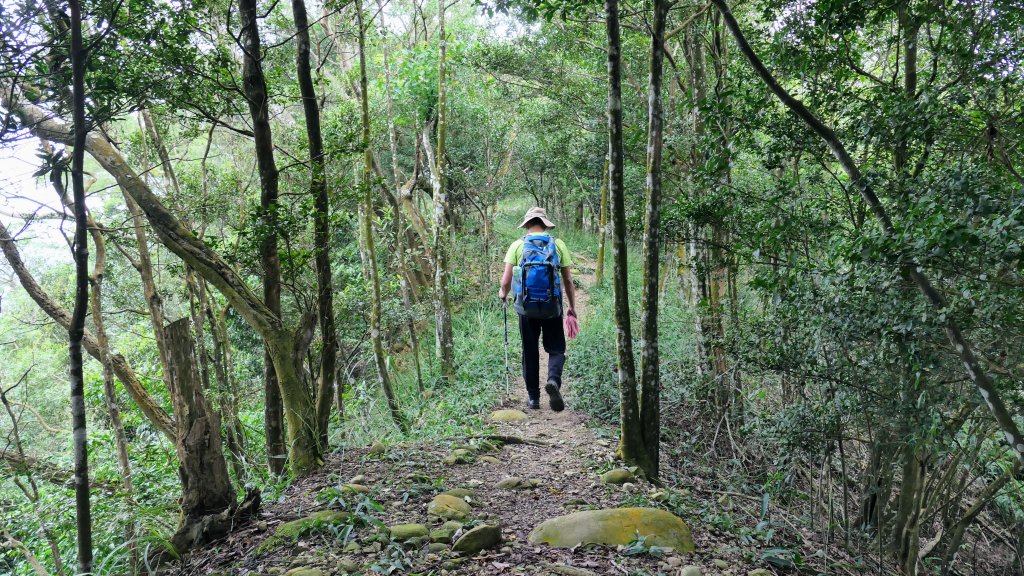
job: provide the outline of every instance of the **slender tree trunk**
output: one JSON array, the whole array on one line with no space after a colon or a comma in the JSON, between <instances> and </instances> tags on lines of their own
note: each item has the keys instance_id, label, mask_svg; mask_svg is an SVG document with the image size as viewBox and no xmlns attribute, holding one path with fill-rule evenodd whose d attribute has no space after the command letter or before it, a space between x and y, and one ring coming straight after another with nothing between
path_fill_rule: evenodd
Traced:
<instances>
[{"instance_id":1,"label":"slender tree trunk","mask_svg":"<svg viewBox=\"0 0 1024 576\"><path fill-rule=\"evenodd\" d=\"M261 217L264 236L260 244L260 258L263 270L263 296L265 304L272 314L281 317L281 272L278 248L279 173L275 162L271 127L269 121L269 99L266 82L261 63L262 49L258 27L257 0L240 0L239 5L243 51L243 85L253 125L255 151L261 185ZM265 400L264 407L266 440L269 470L275 474L283 473L289 451L284 440L283 412L281 388L271 353L268 349L264 356L265 379Z\"/></svg>"},{"instance_id":2,"label":"slender tree trunk","mask_svg":"<svg viewBox=\"0 0 1024 576\"><path fill-rule=\"evenodd\" d=\"M88 311L89 288L87 228L84 181L84 160L86 139L88 130L85 113L85 86L84 77L88 55L83 46L81 6L79 0L69 0L71 27L70 55L72 66L72 85L74 138L71 173L75 220L74 242L72 247L75 264L75 298L69 331L69 357L70 398L73 430L74 470L78 563L80 573L93 573L92 533L87 435L85 407L82 345L85 317Z\"/></svg>"},{"instance_id":3,"label":"slender tree trunk","mask_svg":"<svg viewBox=\"0 0 1024 576\"><path fill-rule=\"evenodd\" d=\"M598 228L599 240L595 278L595 285L600 286L603 284L606 255L607 223L608 201L608 183L609 161L606 157L602 174L602 183L600 195L600 212Z\"/></svg>"},{"instance_id":4,"label":"slender tree trunk","mask_svg":"<svg viewBox=\"0 0 1024 576\"><path fill-rule=\"evenodd\" d=\"M373 349L378 381L385 395L391 415L395 423L403 433L408 433L408 425L402 413L390 379L381 333L381 292L373 231L373 203L372 194L373 162L371 146L371 128L369 112L368 80L366 70L365 43L365 31L362 0L357 0L356 4L358 33L361 100L362 145L364 150L364 162L362 176L360 183L364 200L363 230L366 259L371 286L370 338Z\"/></svg>"},{"instance_id":5,"label":"slender tree trunk","mask_svg":"<svg viewBox=\"0 0 1024 576\"><path fill-rule=\"evenodd\" d=\"M310 194L314 199L314 243L318 296L318 316L322 342L315 406L320 443L323 449L328 448L328 425L331 406L338 342L333 309L333 295L334 289L330 258L330 206L320 119L320 110L311 71L309 24L304 0L291 0L296 32L296 69L304 112L311 167Z\"/></svg>"},{"instance_id":6,"label":"slender tree trunk","mask_svg":"<svg viewBox=\"0 0 1024 576\"><path fill-rule=\"evenodd\" d=\"M394 196L395 202L392 207L393 213L395 247L398 253L397 258L399 265L399 279L404 306L407 312L407 325L416 373L418 390L422 393L424 388L419 350L419 339L415 324L415 317L411 312L415 298L412 283L413 276L410 272L408 235L406 231L401 207L397 200L401 195L401 181L398 162L398 136L394 120L394 108L391 90L391 72L389 62L386 41L383 48L383 54L389 147L391 158L393 182L396 192ZM382 13L384 8L384 0L377 0Z\"/></svg>"},{"instance_id":7,"label":"slender tree trunk","mask_svg":"<svg viewBox=\"0 0 1024 576\"><path fill-rule=\"evenodd\" d=\"M643 279L641 299L642 346L640 359L641 379L640 419L644 448L647 458L646 472L649 478L657 479L659 472L660 420L660 395L661 391L658 329L660 243L661 173L664 123L662 100L663 62L664 58L664 35L669 4L668 0L653 0L654 13L651 46L648 101L647 190L643 247Z\"/></svg>"},{"instance_id":8,"label":"slender tree trunk","mask_svg":"<svg viewBox=\"0 0 1024 576\"><path fill-rule=\"evenodd\" d=\"M451 320L451 306L448 288L448 258L451 239L450 223L446 189L446 142L447 120L446 81L446 62L447 40L445 28L445 16L446 0L438 0L439 37L438 68L437 135L436 157L432 165L433 179L434 229L433 239L435 267L434 290L436 354L440 362L441 375L447 384L454 384L455 378L454 347Z\"/></svg>"},{"instance_id":9,"label":"slender tree trunk","mask_svg":"<svg viewBox=\"0 0 1024 576\"><path fill-rule=\"evenodd\" d=\"M646 471L652 468L644 444L639 411L635 362L632 344L632 335L629 306L624 177L623 167L624 157L623 149L621 83L621 49L618 0L604 0L608 46L607 63L609 82L607 113L608 117L609 157L608 189L611 202L613 227L612 240L614 269L613 276L619 390L620 394L620 440L617 453L622 459L639 466Z\"/></svg>"},{"instance_id":10,"label":"slender tree trunk","mask_svg":"<svg viewBox=\"0 0 1024 576\"><path fill-rule=\"evenodd\" d=\"M211 337L213 345L213 361L215 376L218 384L219 414L224 427L228 451L228 457L238 483L244 486L247 482L247 474L245 452L245 438L238 412L238 393L233 373L229 339L224 314L215 310L213 296L208 292L204 312L211 327ZM228 308L224 308L225 314Z\"/></svg>"}]
</instances>

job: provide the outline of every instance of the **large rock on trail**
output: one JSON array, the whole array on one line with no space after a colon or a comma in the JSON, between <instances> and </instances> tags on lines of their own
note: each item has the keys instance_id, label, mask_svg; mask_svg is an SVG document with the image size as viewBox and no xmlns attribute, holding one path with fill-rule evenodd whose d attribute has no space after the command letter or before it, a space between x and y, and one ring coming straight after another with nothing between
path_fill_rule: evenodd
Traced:
<instances>
[{"instance_id":1,"label":"large rock on trail","mask_svg":"<svg viewBox=\"0 0 1024 576\"><path fill-rule=\"evenodd\" d=\"M693 552L695 548L690 529L680 518L664 510L648 508L618 508L614 509L582 511L547 520L534 529L529 536L529 542L542 543L561 548L571 548L580 544L598 544L612 546L627 545L634 541L638 534L644 537L647 545L673 548L676 552L683 553Z\"/></svg>"},{"instance_id":2,"label":"large rock on trail","mask_svg":"<svg viewBox=\"0 0 1024 576\"><path fill-rule=\"evenodd\" d=\"M527 414L521 410L513 409L504 409L492 412L489 416L488 419L493 422L505 422L505 423L522 421L528 418Z\"/></svg>"},{"instance_id":3,"label":"large rock on trail","mask_svg":"<svg viewBox=\"0 0 1024 576\"><path fill-rule=\"evenodd\" d=\"M443 494L438 494L428 505L427 510L428 516L440 518L447 520L462 520L468 518L472 512L471 506L464 500L454 496Z\"/></svg>"},{"instance_id":4,"label":"large rock on trail","mask_svg":"<svg viewBox=\"0 0 1024 576\"><path fill-rule=\"evenodd\" d=\"M424 537L429 535L429 529L424 524L400 524L389 527L390 535L394 540L403 542L415 537Z\"/></svg>"},{"instance_id":5,"label":"large rock on trail","mask_svg":"<svg viewBox=\"0 0 1024 576\"><path fill-rule=\"evenodd\" d=\"M621 485L630 482L634 482L635 478L632 472L624 468L618 468L607 471L600 476L601 483L606 484L610 484Z\"/></svg>"},{"instance_id":6,"label":"large rock on trail","mask_svg":"<svg viewBox=\"0 0 1024 576\"><path fill-rule=\"evenodd\" d=\"M499 526L494 525L482 524L466 532L457 540L453 546L453 551L464 554L469 555L475 554L480 551L497 545L501 540L501 531Z\"/></svg>"}]
</instances>

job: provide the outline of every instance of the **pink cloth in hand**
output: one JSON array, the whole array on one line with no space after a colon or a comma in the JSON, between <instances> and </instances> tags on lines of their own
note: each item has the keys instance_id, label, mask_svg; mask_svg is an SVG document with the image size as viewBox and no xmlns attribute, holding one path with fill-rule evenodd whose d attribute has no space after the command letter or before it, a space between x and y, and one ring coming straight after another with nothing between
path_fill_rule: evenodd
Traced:
<instances>
[{"instance_id":1,"label":"pink cloth in hand","mask_svg":"<svg viewBox=\"0 0 1024 576\"><path fill-rule=\"evenodd\" d=\"M577 337L579 333L579 326L577 318L574 311L569 311L564 318L564 327L566 335L569 339L573 339Z\"/></svg>"}]
</instances>

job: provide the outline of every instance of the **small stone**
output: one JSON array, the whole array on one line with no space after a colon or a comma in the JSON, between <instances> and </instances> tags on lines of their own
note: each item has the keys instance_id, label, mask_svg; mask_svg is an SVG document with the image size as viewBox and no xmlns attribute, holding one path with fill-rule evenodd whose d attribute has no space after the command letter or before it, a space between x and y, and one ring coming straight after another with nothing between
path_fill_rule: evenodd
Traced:
<instances>
[{"instance_id":1,"label":"small stone","mask_svg":"<svg viewBox=\"0 0 1024 576\"><path fill-rule=\"evenodd\" d=\"M766 569L762 568L758 568L747 572L747 576L774 576L773 573Z\"/></svg>"},{"instance_id":2,"label":"small stone","mask_svg":"<svg viewBox=\"0 0 1024 576\"><path fill-rule=\"evenodd\" d=\"M523 479L516 477L510 477L502 480L497 483L496 487L500 489L513 489L520 488L523 484Z\"/></svg>"},{"instance_id":3,"label":"small stone","mask_svg":"<svg viewBox=\"0 0 1024 576\"><path fill-rule=\"evenodd\" d=\"M360 474L353 477L349 480L349 484L363 485L366 481L366 476Z\"/></svg>"},{"instance_id":4,"label":"small stone","mask_svg":"<svg viewBox=\"0 0 1024 576\"><path fill-rule=\"evenodd\" d=\"M446 561L442 564L442 568L446 570L455 570L463 563L464 559L460 558L452 559Z\"/></svg>"},{"instance_id":5,"label":"small stone","mask_svg":"<svg viewBox=\"0 0 1024 576\"><path fill-rule=\"evenodd\" d=\"M443 462L448 465L472 463L475 457L474 452L465 448L458 448L453 450L451 454L443 459Z\"/></svg>"},{"instance_id":6,"label":"small stone","mask_svg":"<svg viewBox=\"0 0 1024 576\"><path fill-rule=\"evenodd\" d=\"M350 483L342 486L342 491L349 493L362 494L369 493L370 489L364 485L354 483Z\"/></svg>"},{"instance_id":7,"label":"small stone","mask_svg":"<svg viewBox=\"0 0 1024 576\"><path fill-rule=\"evenodd\" d=\"M425 525L412 523L413 524L402 524L391 526L390 531L391 538L397 541L403 542L416 537L424 537L429 536L429 530Z\"/></svg>"},{"instance_id":8,"label":"small stone","mask_svg":"<svg viewBox=\"0 0 1024 576\"><path fill-rule=\"evenodd\" d=\"M528 418L527 414L521 410L511 409L504 410L498 410L491 413L488 418L491 422L505 422L505 423L522 421Z\"/></svg>"},{"instance_id":9,"label":"small stone","mask_svg":"<svg viewBox=\"0 0 1024 576\"><path fill-rule=\"evenodd\" d=\"M264 532L268 530L268 523L265 521L258 521L255 526L256 530L260 532Z\"/></svg>"},{"instance_id":10,"label":"small stone","mask_svg":"<svg viewBox=\"0 0 1024 576\"><path fill-rule=\"evenodd\" d=\"M673 568L679 568L682 564L682 559L678 557L673 556L666 559L666 563Z\"/></svg>"},{"instance_id":11,"label":"small stone","mask_svg":"<svg viewBox=\"0 0 1024 576\"><path fill-rule=\"evenodd\" d=\"M628 492L631 492L635 490L636 486L633 482L627 482L622 484L623 491L624 490Z\"/></svg>"},{"instance_id":12,"label":"small stone","mask_svg":"<svg viewBox=\"0 0 1024 576\"><path fill-rule=\"evenodd\" d=\"M357 541L349 541L343 548L343 552L348 553L354 553L360 551L361 547Z\"/></svg>"},{"instance_id":13,"label":"small stone","mask_svg":"<svg viewBox=\"0 0 1024 576\"><path fill-rule=\"evenodd\" d=\"M439 553L444 551L448 548L447 544L440 542L435 542L427 545L427 551L431 553Z\"/></svg>"},{"instance_id":14,"label":"small stone","mask_svg":"<svg viewBox=\"0 0 1024 576\"><path fill-rule=\"evenodd\" d=\"M501 464L501 460L493 456L486 455L479 458L480 461L491 464Z\"/></svg>"},{"instance_id":15,"label":"small stone","mask_svg":"<svg viewBox=\"0 0 1024 576\"><path fill-rule=\"evenodd\" d=\"M693 565L688 565L679 570L678 576L703 576L703 572L700 566Z\"/></svg>"},{"instance_id":16,"label":"small stone","mask_svg":"<svg viewBox=\"0 0 1024 576\"><path fill-rule=\"evenodd\" d=\"M289 571L285 572L285 576L325 576L322 570L315 568L303 567L299 567L288 570Z\"/></svg>"},{"instance_id":17,"label":"small stone","mask_svg":"<svg viewBox=\"0 0 1024 576\"><path fill-rule=\"evenodd\" d=\"M453 547L453 551L469 555L475 554L480 551L494 546L501 541L501 531L499 526L494 525L482 524L464 533L455 543Z\"/></svg>"},{"instance_id":18,"label":"small stone","mask_svg":"<svg viewBox=\"0 0 1024 576\"><path fill-rule=\"evenodd\" d=\"M657 490L650 494L650 498L655 501L662 502L667 501L669 498L668 492Z\"/></svg>"},{"instance_id":19,"label":"small stone","mask_svg":"<svg viewBox=\"0 0 1024 576\"><path fill-rule=\"evenodd\" d=\"M379 441L375 441L369 446L368 454L374 455L378 455L383 454L386 450L386 446Z\"/></svg>"},{"instance_id":20,"label":"small stone","mask_svg":"<svg viewBox=\"0 0 1024 576\"><path fill-rule=\"evenodd\" d=\"M464 500L450 495L440 494L433 499L428 505L427 510L428 516L446 519L447 520L459 520L468 518L472 512L470 505Z\"/></svg>"},{"instance_id":21,"label":"small stone","mask_svg":"<svg viewBox=\"0 0 1024 576\"><path fill-rule=\"evenodd\" d=\"M360 569L360 564L352 559L346 558L341 558L338 563L338 568L340 572L352 574L357 573Z\"/></svg>"},{"instance_id":22,"label":"small stone","mask_svg":"<svg viewBox=\"0 0 1024 576\"><path fill-rule=\"evenodd\" d=\"M713 559L713 563L718 569L723 570L730 568L730 563L722 559Z\"/></svg>"},{"instance_id":23,"label":"small stone","mask_svg":"<svg viewBox=\"0 0 1024 576\"><path fill-rule=\"evenodd\" d=\"M622 468L617 468L606 472L600 476L601 483L606 484L613 484L620 485L629 482L636 481L633 473L626 469Z\"/></svg>"}]
</instances>

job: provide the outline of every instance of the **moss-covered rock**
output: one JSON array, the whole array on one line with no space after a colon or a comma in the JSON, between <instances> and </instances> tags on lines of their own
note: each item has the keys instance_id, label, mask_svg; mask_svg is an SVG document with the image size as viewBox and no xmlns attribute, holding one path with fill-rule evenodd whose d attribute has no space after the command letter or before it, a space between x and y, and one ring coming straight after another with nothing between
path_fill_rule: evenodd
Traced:
<instances>
[{"instance_id":1,"label":"moss-covered rock","mask_svg":"<svg viewBox=\"0 0 1024 576\"><path fill-rule=\"evenodd\" d=\"M439 528L430 531L430 537L433 542L450 543L455 535L463 526L460 522L454 521L447 521Z\"/></svg>"},{"instance_id":2,"label":"moss-covered rock","mask_svg":"<svg viewBox=\"0 0 1024 576\"><path fill-rule=\"evenodd\" d=\"M438 494L428 505L427 510L428 516L450 520L462 520L468 518L472 512L470 505L464 500L457 497L444 494Z\"/></svg>"},{"instance_id":3,"label":"moss-covered rock","mask_svg":"<svg viewBox=\"0 0 1024 576\"><path fill-rule=\"evenodd\" d=\"M442 493L442 494L462 499L472 506L480 506L480 501L476 492L472 490L464 488L453 488Z\"/></svg>"},{"instance_id":4,"label":"moss-covered rock","mask_svg":"<svg viewBox=\"0 0 1024 576\"><path fill-rule=\"evenodd\" d=\"M391 538L397 541L405 541L417 537L424 537L429 536L429 529L424 524L403 524L395 525L390 527L390 534Z\"/></svg>"},{"instance_id":5,"label":"moss-covered rock","mask_svg":"<svg viewBox=\"0 0 1024 576\"><path fill-rule=\"evenodd\" d=\"M281 524L272 535L257 547L257 553L263 553L289 543L293 543L303 536L325 530L330 527L347 523L350 519L350 513L333 510L324 510L312 514L306 517Z\"/></svg>"},{"instance_id":6,"label":"moss-covered rock","mask_svg":"<svg viewBox=\"0 0 1024 576\"><path fill-rule=\"evenodd\" d=\"M506 423L522 421L528 418L527 414L521 410L511 409L507 409L503 410L498 410L490 413L488 419L493 422L502 422Z\"/></svg>"},{"instance_id":7,"label":"moss-covered rock","mask_svg":"<svg viewBox=\"0 0 1024 576\"><path fill-rule=\"evenodd\" d=\"M681 553L693 552L695 548L690 528L680 518L664 510L648 508L619 508L615 509L582 511L547 520L534 529L529 536L530 542L547 544L561 548L569 548L582 544L598 544L612 546L627 545L635 540L638 534L644 537L647 545L653 546L670 547Z\"/></svg>"},{"instance_id":8,"label":"moss-covered rock","mask_svg":"<svg viewBox=\"0 0 1024 576\"><path fill-rule=\"evenodd\" d=\"M635 478L632 472L624 468L618 468L607 471L600 476L601 483L606 484L611 484L620 485L629 482L634 482Z\"/></svg>"},{"instance_id":9,"label":"moss-covered rock","mask_svg":"<svg viewBox=\"0 0 1024 576\"><path fill-rule=\"evenodd\" d=\"M464 554L469 555L475 554L480 551L497 545L501 540L501 531L499 526L493 525L483 524L477 526L466 532L457 540L453 546L453 551Z\"/></svg>"},{"instance_id":10,"label":"moss-covered rock","mask_svg":"<svg viewBox=\"0 0 1024 576\"><path fill-rule=\"evenodd\" d=\"M342 486L342 491L347 493L360 494L365 494L370 492L370 488L364 485L360 484L353 483L349 483Z\"/></svg>"}]
</instances>

